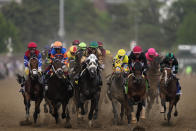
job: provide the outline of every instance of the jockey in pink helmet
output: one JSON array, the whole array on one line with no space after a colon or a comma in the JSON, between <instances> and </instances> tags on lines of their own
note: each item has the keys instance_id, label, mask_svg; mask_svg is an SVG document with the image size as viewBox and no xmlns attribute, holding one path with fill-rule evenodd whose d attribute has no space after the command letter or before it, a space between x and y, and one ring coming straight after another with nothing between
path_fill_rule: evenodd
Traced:
<instances>
[{"instance_id":1,"label":"jockey in pink helmet","mask_svg":"<svg viewBox=\"0 0 196 131\"><path fill-rule=\"evenodd\" d=\"M152 62L153 61L155 57L159 56L159 55L154 48L149 48L147 53L145 53L146 59L150 62Z\"/></svg>"}]
</instances>

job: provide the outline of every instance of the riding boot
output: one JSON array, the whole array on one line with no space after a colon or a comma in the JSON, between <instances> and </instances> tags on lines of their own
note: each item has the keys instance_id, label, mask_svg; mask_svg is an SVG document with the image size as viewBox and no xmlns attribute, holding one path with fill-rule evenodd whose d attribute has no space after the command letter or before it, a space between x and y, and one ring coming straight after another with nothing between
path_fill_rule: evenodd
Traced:
<instances>
[{"instance_id":1,"label":"riding boot","mask_svg":"<svg viewBox=\"0 0 196 131\"><path fill-rule=\"evenodd\" d=\"M181 91L181 87L178 79L176 85L177 83L177 91L176 95L181 95L182 94Z\"/></svg>"}]
</instances>

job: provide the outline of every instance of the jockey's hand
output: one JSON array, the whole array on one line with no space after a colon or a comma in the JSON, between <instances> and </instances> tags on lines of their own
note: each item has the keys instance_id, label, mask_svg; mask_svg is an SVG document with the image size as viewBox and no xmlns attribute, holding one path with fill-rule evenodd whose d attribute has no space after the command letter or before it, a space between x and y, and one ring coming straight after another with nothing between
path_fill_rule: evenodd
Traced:
<instances>
[{"instance_id":1,"label":"jockey's hand","mask_svg":"<svg viewBox=\"0 0 196 131\"><path fill-rule=\"evenodd\" d=\"M40 67L38 67L38 73L41 74L42 74L42 68Z\"/></svg>"},{"instance_id":2,"label":"jockey's hand","mask_svg":"<svg viewBox=\"0 0 196 131\"><path fill-rule=\"evenodd\" d=\"M25 75L28 76L29 74L29 68L27 67L25 67Z\"/></svg>"}]
</instances>

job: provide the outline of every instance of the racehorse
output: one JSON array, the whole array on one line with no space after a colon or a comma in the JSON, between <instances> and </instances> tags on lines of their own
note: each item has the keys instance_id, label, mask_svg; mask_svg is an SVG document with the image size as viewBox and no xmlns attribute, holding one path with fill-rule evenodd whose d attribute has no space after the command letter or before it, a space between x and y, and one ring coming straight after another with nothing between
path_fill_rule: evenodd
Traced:
<instances>
[{"instance_id":1,"label":"racehorse","mask_svg":"<svg viewBox=\"0 0 196 131\"><path fill-rule=\"evenodd\" d=\"M166 102L169 102L169 109L167 115L167 119L169 124L171 117L171 113L174 105L175 107L174 117L175 116L179 115L178 114L177 109L177 104L180 98L180 96L178 95L176 95L177 89L177 83L178 79L174 76L172 74L172 69L170 68L164 68L163 72L162 73L160 84L160 92L161 104L164 108L164 111L161 111L161 113L164 113L164 117L166 121L166 115L165 117L166 109Z\"/></svg>"},{"instance_id":2,"label":"racehorse","mask_svg":"<svg viewBox=\"0 0 196 131\"><path fill-rule=\"evenodd\" d=\"M79 89L78 87L79 93L79 101L78 106L80 110L81 108L81 115L85 115L84 105L85 101L90 100L91 100L91 104L90 111L88 116L89 122L89 126L92 127L92 121L93 117L95 120L97 117L97 111L94 110L97 109L98 109L98 105L100 94L101 89L100 89L98 81L98 61L97 57L93 54L91 54L87 59L85 63L86 63L86 66L82 72L81 71L80 77L78 83ZM79 115L78 116L79 118Z\"/></svg>"},{"instance_id":3,"label":"racehorse","mask_svg":"<svg viewBox=\"0 0 196 131\"><path fill-rule=\"evenodd\" d=\"M142 74L142 64L139 62L135 62L133 66L133 73L129 75L128 80L128 90L127 99L126 110L128 122L128 124L130 124L132 115L131 116L131 112L133 112L133 106L136 105L137 105L137 110L136 114L137 122L139 122L140 115L141 109L142 111L142 106L145 106L146 92L146 87L145 80Z\"/></svg>"},{"instance_id":4,"label":"racehorse","mask_svg":"<svg viewBox=\"0 0 196 131\"><path fill-rule=\"evenodd\" d=\"M114 118L114 123L115 125L123 123L122 122L124 114L125 98L125 89L126 73L124 69L126 69L121 67L122 63L120 63L114 62L116 63L114 67L115 67L113 74L112 73L110 80L111 78L111 86L108 87L108 89L107 94L109 98L112 103ZM121 112L120 114L121 120L119 123L118 117L118 113L117 102L119 102L121 106ZM120 61L122 62L121 59Z\"/></svg>"},{"instance_id":5,"label":"racehorse","mask_svg":"<svg viewBox=\"0 0 196 131\"><path fill-rule=\"evenodd\" d=\"M61 59L52 59L52 63L51 64L53 72L50 77L48 83L48 90L46 90L45 98L49 106L51 111L50 113L52 114L56 121L57 124L58 122L59 117L58 112L60 105L62 105L62 119L66 118L65 128L71 128L70 118L69 113L69 111L67 107L69 100L73 95L73 90L68 90L68 89L71 85L69 81L69 79L67 75L66 76L64 72L62 69L63 63L62 65Z\"/></svg>"},{"instance_id":6,"label":"racehorse","mask_svg":"<svg viewBox=\"0 0 196 131\"><path fill-rule=\"evenodd\" d=\"M161 58L162 57L158 56L156 57L155 57L153 61L148 64L148 70L147 74L150 87L149 89L148 87L147 94L147 115L148 117L151 109L152 109L152 105L153 105L156 98L158 104L158 85L160 81L160 70L159 72L160 66Z\"/></svg>"},{"instance_id":7,"label":"racehorse","mask_svg":"<svg viewBox=\"0 0 196 131\"><path fill-rule=\"evenodd\" d=\"M40 104L43 98L43 86L40 81L41 76L38 72L38 61L37 57L31 57L29 61L29 75L26 81L25 82L25 78L19 75L20 74L17 75L19 84L24 82L25 88L25 92L23 93L24 101L26 112L26 121L22 122L21 121L21 125L23 125L30 124L29 119L29 113L31 104L30 103L31 101L35 101L35 110L33 115L34 121L34 123L36 123L38 115L40 112Z\"/></svg>"}]
</instances>

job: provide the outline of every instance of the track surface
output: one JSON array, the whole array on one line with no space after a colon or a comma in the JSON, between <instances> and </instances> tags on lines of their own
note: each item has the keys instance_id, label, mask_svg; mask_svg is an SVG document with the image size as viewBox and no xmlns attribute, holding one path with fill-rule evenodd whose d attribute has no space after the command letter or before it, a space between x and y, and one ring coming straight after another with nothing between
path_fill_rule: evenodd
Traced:
<instances>
[{"instance_id":1,"label":"track surface","mask_svg":"<svg viewBox=\"0 0 196 131\"><path fill-rule=\"evenodd\" d=\"M60 124L56 125L54 119L48 114L44 114L42 106L41 107L41 113L37 125L24 126L20 126L19 122L25 118L25 108L24 108L22 95L18 93L19 87L15 79L0 80L0 131L44 131L48 130L57 131L66 130L73 131L78 130L76 131L84 130L88 131L97 130L107 130L116 131L131 130L137 125L131 125L131 127L127 126L126 121L124 121L124 124L119 126L113 126L112 121L113 116L111 104L110 102L106 104L103 102L99 116L98 120L95 123L94 128L88 128L88 123L87 119L78 123L77 123L75 115L71 116L72 129L64 129L64 120L61 120ZM196 131L196 76L187 78L181 76L180 79L183 94L179 103L178 104L178 108L179 116L175 118L172 113L171 125L167 125L167 122L163 119L163 115L159 113L159 106L154 104L152 113L150 118L145 120L140 123L140 126L144 127L148 131ZM34 107L34 104L32 101L31 106L31 121Z\"/></svg>"}]
</instances>

